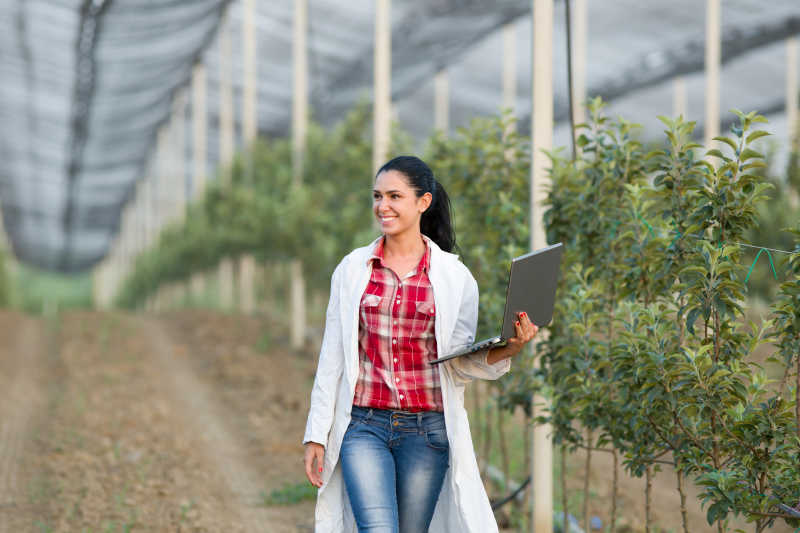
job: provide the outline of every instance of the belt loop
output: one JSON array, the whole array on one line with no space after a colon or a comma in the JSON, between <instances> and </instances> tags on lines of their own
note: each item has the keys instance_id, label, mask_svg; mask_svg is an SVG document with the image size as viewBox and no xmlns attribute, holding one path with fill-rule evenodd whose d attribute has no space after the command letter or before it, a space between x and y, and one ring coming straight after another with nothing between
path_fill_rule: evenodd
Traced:
<instances>
[{"instance_id":1,"label":"belt loop","mask_svg":"<svg viewBox=\"0 0 800 533\"><path fill-rule=\"evenodd\" d=\"M419 435L420 434L424 433L423 428L422 422L423 416L423 412L419 411L418 413L417 411L417 423Z\"/></svg>"},{"instance_id":2,"label":"belt loop","mask_svg":"<svg viewBox=\"0 0 800 533\"><path fill-rule=\"evenodd\" d=\"M366 420L370 420L372 418L373 412L373 408L370 408L365 418Z\"/></svg>"}]
</instances>

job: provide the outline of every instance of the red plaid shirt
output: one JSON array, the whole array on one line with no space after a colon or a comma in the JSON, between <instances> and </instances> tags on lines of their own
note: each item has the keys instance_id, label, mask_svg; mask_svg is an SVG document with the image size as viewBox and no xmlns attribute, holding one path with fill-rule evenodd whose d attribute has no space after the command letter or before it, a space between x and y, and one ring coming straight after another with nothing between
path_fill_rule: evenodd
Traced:
<instances>
[{"instance_id":1,"label":"red plaid shirt","mask_svg":"<svg viewBox=\"0 0 800 533\"><path fill-rule=\"evenodd\" d=\"M417 267L400 279L383 261L383 238L379 242L369 260L372 264L371 277L360 303L359 337L359 377L355 389L354 406L411 411L443 411L443 407L438 367L428 363L437 357L437 346L434 332L435 312L433 292L427 273L430 265L430 248L427 244L427 237L422 237L426 242L426 250Z\"/></svg>"}]
</instances>

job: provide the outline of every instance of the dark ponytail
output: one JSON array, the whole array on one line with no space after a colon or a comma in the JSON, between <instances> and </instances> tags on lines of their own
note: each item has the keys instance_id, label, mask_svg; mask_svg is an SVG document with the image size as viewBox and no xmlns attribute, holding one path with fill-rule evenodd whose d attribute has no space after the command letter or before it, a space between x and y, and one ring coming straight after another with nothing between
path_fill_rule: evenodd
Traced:
<instances>
[{"instance_id":1,"label":"dark ponytail","mask_svg":"<svg viewBox=\"0 0 800 533\"><path fill-rule=\"evenodd\" d=\"M452 252L456 246L455 233L453 227L451 214L452 210L449 198L444 188L435 178L433 173L429 166L420 159L414 156L398 156L388 162L381 167L376 175L384 171L395 170L405 175L410 187L415 190L417 198L429 192L432 196L432 202L426 211L422 213L420 225L421 233L427 236L446 252Z\"/></svg>"}]
</instances>

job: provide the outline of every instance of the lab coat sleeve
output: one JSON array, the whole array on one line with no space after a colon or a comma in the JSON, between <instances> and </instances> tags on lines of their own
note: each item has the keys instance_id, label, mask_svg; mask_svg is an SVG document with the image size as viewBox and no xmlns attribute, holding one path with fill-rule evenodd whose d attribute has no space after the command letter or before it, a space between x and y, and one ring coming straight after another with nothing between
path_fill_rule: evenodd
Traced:
<instances>
[{"instance_id":1,"label":"lab coat sleeve","mask_svg":"<svg viewBox=\"0 0 800 533\"><path fill-rule=\"evenodd\" d=\"M326 321L316 374L311 394L310 406L303 443L315 442L326 446L329 432L332 426L338 385L342 375L344 366L344 352L342 336L339 298L343 268L341 263L333 273L329 301L326 313Z\"/></svg>"},{"instance_id":2,"label":"lab coat sleeve","mask_svg":"<svg viewBox=\"0 0 800 533\"><path fill-rule=\"evenodd\" d=\"M455 380L463 384L475 379L485 379L492 380L497 379L509 371L511 364L510 358L491 364L487 364L488 350L482 351L449 360L442 364L447 364ZM465 278L463 294L450 348L454 350L474 342L478 316L478 285L470 273Z\"/></svg>"}]
</instances>

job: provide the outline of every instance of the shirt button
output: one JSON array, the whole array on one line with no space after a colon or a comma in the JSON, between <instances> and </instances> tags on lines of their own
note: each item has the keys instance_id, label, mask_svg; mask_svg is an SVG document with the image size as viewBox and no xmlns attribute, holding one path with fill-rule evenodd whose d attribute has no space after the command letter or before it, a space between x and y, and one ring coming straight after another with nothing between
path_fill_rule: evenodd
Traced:
<instances>
[{"instance_id":1,"label":"shirt button","mask_svg":"<svg viewBox=\"0 0 800 533\"><path fill-rule=\"evenodd\" d=\"M397 363L398 361L398 359L396 358L394 358L394 362Z\"/></svg>"},{"instance_id":2,"label":"shirt button","mask_svg":"<svg viewBox=\"0 0 800 533\"><path fill-rule=\"evenodd\" d=\"M395 378L396 383L399 383L400 379L399 381L399 378Z\"/></svg>"},{"instance_id":3,"label":"shirt button","mask_svg":"<svg viewBox=\"0 0 800 533\"><path fill-rule=\"evenodd\" d=\"M398 321L396 320L394 320L394 325L398 325Z\"/></svg>"},{"instance_id":4,"label":"shirt button","mask_svg":"<svg viewBox=\"0 0 800 533\"><path fill-rule=\"evenodd\" d=\"M394 344L396 344L397 340L396 342L396 339L393 339L392 342Z\"/></svg>"},{"instance_id":5,"label":"shirt button","mask_svg":"<svg viewBox=\"0 0 800 533\"><path fill-rule=\"evenodd\" d=\"M399 397L402 401L404 399L404 395L400 394Z\"/></svg>"}]
</instances>

